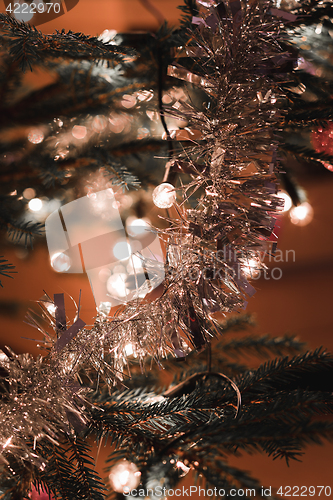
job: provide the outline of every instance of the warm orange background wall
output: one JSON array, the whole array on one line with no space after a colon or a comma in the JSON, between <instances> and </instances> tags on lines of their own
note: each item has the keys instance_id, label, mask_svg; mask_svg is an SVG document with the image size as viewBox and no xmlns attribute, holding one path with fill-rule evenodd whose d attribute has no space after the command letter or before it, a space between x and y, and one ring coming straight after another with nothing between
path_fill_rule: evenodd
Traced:
<instances>
[{"instance_id":1,"label":"warm orange background wall","mask_svg":"<svg viewBox=\"0 0 333 500\"><path fill-rule=\"evenodd\" d=\"M249 302L248 311L256 314L258 324L257 333L267 333L277 336L287 332L297 334L313 348L323 345L333 351L332 308L333 256L333 173L323 176L305 175L301 181L308 194L308 198L314 210L314 220L307 227L295 227L284 215L280 232L279 249L284 250L295 249L296 261L280 264L284 273L281 280L259 280L255 284L258 291ZM88 322L93 320L94 305L88 281L81 275L59 275L50 268L46 247L38 244L36 249L27 256L21 248L0 250L6 253L6 258L15 264L18 273L13 280L3 278L4 288L0 290L0 308L2 313L0 317L0 343L9 345L17 352L28 351L38 353L33 342L21 338L37 336L33 329L23 324L24 315L33 302L42 296L44 288L50 295L64 291L77 299L79 288L83 289L82 306L82 316ZM98 36L104 29L115 29L120 31L156 29L157 22L138 0L80 0L79 5L65 15L38 28L47 33L63 28ZM252 471L265 486L330 485L333 492L332 467L333 444L326 444L322 447L309 445L301 463L293 462L289 468L282 462L274 462L265 456L245 456L230 461L235 465ZM177 9L178 0L151 0L172 24L176 24L180 13ZM10 305L17 301L19 305L14 317ZM4 12L4 3L0 0L0 12Z\"/></svg>"}]
</instances>

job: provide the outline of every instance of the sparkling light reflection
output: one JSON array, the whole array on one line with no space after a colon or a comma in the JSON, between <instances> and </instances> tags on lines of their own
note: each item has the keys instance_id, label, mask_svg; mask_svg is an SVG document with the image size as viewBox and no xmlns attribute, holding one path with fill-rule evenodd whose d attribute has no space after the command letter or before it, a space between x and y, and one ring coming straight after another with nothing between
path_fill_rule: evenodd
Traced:
<instances>
[{"instance_id":1,"label":"sparkling light reflection","mask_svg":"<svg viewBox=\"0 0 333 500\"><path fill-rule=\"evenodd\" d=\"M255 259L249 259L243 262L242 271L244 273L246 277L251 278L255 278L259 276L260 271L259 266L260 268L258 261Z\"/></svg>"},{"instance_id":2,"label":"sparkling light reflection","mask_svg":"<svg viewBox=\"0 0 333 500\"><path fill-rule=\"evenodd\" d=\"M176 199L176 194L174 186L168 183L162 183L154 189L152 197L154 204L159 208L171 208L174 203Z\"/></svg>"},{"instance_id":3,"label":"sparkling light reflection","mask_svg":"<svg viewBox=\"0 0 333 500\"><path fill-rule=\"evenodd\" d=\"M278 197L284 200L284 208L280 211L285 212L289 211L292 206L292 201L290 197L286 192L282 191L278 193Z\"/></svg>"},{"instance_id":4,"label":"sparkling light reflection","mask_svg":"<svg viewBox=\"0 0 333 500\"><path fill-rule=\"evenodd\" d=\"M308 224L312 221L313 217L313 209L311 205L307 202L305 202L300 205L296 207L294 207L290 210L289 215L292 223L296 225L303 226L304 226Z\"/></svg>"},{"instance_id":5,"label":"sparkling light reflection","mask_svg":"<svg viewBox=\"0 0 333 500\"><path fill-rule=\"evenodd\" d=\"M133 350L133 345L130 343L126 345L124 349L126 355L128 356L132 355L134 351Z\"/></svg>"}]
</instances>

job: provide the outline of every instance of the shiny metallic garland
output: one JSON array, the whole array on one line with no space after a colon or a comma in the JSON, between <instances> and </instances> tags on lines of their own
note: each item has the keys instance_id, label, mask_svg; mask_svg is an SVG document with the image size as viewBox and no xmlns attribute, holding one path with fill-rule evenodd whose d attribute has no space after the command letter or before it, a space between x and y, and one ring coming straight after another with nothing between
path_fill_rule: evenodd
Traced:
<instances>
[{"instance_id":1,"label":"shiny metallic garland","mask_svg":"<svg viewBox=\"0 0 333 500\"><path fill-rule=\"evenodd\" d=\"M152 302L137 299L120 309L114 317L99 316L91 329L84 328L84 322L78 319L68 330L62 318L65 313L61 297L54 297L55 319L45 307L44 315L57 334L53 335L42 328L51 353L45 358L34 360L31 356L1 355L2 383L5 392L1 400L0 426L1 430L0 459L5 465L9 454L21 461L29 461L42 468L46 465L34 450L39 439L56 442L61 434L75 431L74 415L83 426L87 417L87 407L80 381L79 370L83 369L96 380L96 374L109 387L124 376L127 361L126 347L130 344L138 361L150 355L158 363L168 352L182 359L190 349L203 349L212 337L222 332L221 327L214 317L215 312L225 313L246 307L246 297L255 293L245 274L250 259L261 268L260 252L271 249L269 240L274 233L275 214L281 206L275 178L277 141L275 134L280 118L282 93L278 83L292 67L290 56L279 44L279 32L284 19L289 15L271 7L268 2L250 2L237 0L221 3L203 2L201 17L193 18L191 44L180 49L179 55L193 56L197 72L181 66L179 57L168 69L169 75L193 84L203 90L207 96L206 105L198 109L188 101L164 111L170 115L187 121L190 134L196 134L191 147L171 161L170 170L190 175L191 181L180 189L182 202L174 205L178 217L168 217L169 227L159 233L168 239L166 263L160 265L165 277L161 296ZM200 193L194 208L186 208L188 197L192 200L195 190ZM158 274L155 262L151 262L154 272Z\"/></svg>"}]
</instances>

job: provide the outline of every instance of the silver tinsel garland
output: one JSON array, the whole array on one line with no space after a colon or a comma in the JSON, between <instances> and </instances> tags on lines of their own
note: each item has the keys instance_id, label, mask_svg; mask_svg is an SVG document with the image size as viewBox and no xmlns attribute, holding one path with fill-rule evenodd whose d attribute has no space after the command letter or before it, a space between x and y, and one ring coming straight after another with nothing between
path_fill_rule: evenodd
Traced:
<instances>
[{"instance_id":1,"label":"silver tinsel garland","mask_svg":"<svg viewBox=\"0 0 333 500\"><path fill-rule=\"evenodd\" d=\"M251 260L259 268L264 266L259 257L261 252L271 250L275 240L267 242L273 233L275 222L274 214L281 208L282 202L278 195L275 175L277 140L274 134L281 118L279 107L283 95L279 88L279 79L285 79L285 71L292 68L291 57L279 46L279 35L284 13L275 9L267 2L252 3L236 1L202 9L202 17L194 18L191 45L179 49L178 57L188 54L195 55L194 66L198 68L198 75L175 62L167 71L171 75L192 83L204 90L208 97L206 105L198 110L187 101L165 110L169 115L187 121L189 131L199 131L201 135L183 155L173 159L173 169L189 174L192 180L181 188L182 204L176 206L178 218L169 218L170 228L159 232L168 238L166 263L160 267L165 276L162 295L152 302L137 299L122 307L113 318L99 316L91 330L84 328L60 349L53 349L50 355L63 365L74 359L73 372L83 366L89 371L98 372L109 384L122 375L126 357L126 345L131 344L134 356L140 359L146 356L152 356L157 362L169 352L183 358L189 348L202 349L212 337L221 332L221 328L212 315L217 312L229 312L246 307L246 298L255 292L245 273ZM201 194L194 208L186 208L186 200L200 188ZM152 261L152 269L157 275L156 261Z\"/></svg>"},{"instance_id":2,"label":"silver tinsel garland","mask_svg":"<svg viewBox=\"0 0 333 500\"><path fill-rule=\"evenodd\" d=\"M188 100L164 111L168 114L187 122L189 131L201 134L182 155L172 159L173 171L189 174L192 180L181 188L182 202L174 205L178 213L177 218L168 218L170 227L160 233L167 237L167 259L163 269L165 276L162 295L152 302L135 300L125 306L113 318L99 317L91 330L82 330L71 343L66 345L61 355L64 361L71 355L76 354L78 365L88 365L109 380L120 375L126 362L126 345L131 344L135 357L151 356L158 361L170 351L182 358L189 348L201 349L222 329L212 315L217 312L230 312L246 307L246 298L256 292L245 275L251 259L261 268L260 252L274 249L274 215L282 206L275 178L277 141L275 133L281 118L280 106L283 96L278 83L293 66L291 56L279 45L279 35L285 13L272 8L269 2L241 2L237 0L202 9L202 17L194 18L191 45L180 48L178 56L195 55L192 66L198 71L185 69L176 61L168 70L169 75L192 83L206 93L206 105L197 110ZM195 191L202 192L194 208L186 208L187 200Z\"/></svg>"},{"instance_id":3,"label":"silver tinsel garland","mask_svg":"<svg viewBox=\"0 0 333 500\"><path fill-rule=\"evenodd\" d=\"M213 2L202 2L202 16L194 19L190 46L180 48L178 56L193 56L193 70L181 66L178 59L168 69L169 75L192 83L205 92L206 105L197 110L188 100L164 111L172 116L187 121L189 130L198 134L184 154L173 158L173 170L191 175L191 181L180 189L182 201L176 207L178 218L168 218L170 226L160 234L168 238L166 264L161 264L165 277L161 296L152 302L137 299L120 309L114 317L99 316L91 329L83 328L84 324L77 321L71 332L47 316L58 335L51 335L43 329L51 350L47 357L34 360L29 356L2 355L1 364L7 389L1 400L0 425L1 429L0 460L6 462L8 453L23 461L27 460L43 468L43 458L33 451L39 438L57 442L60 432L70 432L74 428L73 415L83 424L87 420L86 404L81 397L80 370L102 377L109 387L123 377L127 345L131 344L134 356L140 360L149 355L158 362L169 353L182 358L190 348L201 350L213 336L221 333L221 327L213 315L218 312L225 313L246 307L246 297L255 293L244 272L252 259L261 267L260 252L269 250L268 240L273 233L275 222L274 215L281 206L275 177L277 141L275 134L281 118L279 105L283 96L278 83L292 67L289 54L279 45L279 34L284 14L265 2L251 2L235 0L217 5ZM187 201L197 190L200 194L194 207L188 208ZM156 273L156 262L151 262Z\"/></svg>"}]
</instances>

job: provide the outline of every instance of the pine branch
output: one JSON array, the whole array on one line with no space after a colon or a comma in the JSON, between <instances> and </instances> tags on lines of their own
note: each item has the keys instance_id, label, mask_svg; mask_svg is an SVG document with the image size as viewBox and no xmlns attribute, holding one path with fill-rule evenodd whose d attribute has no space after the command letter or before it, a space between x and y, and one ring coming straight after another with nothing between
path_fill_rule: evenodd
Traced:
<instances>
[{"instance_id":1,"label":"pine branch","mask_svg":"<svg viewBox=\"0 0 333 500\"><path fill-rule=\"evenodd\" d=\"M122 60L124 56L134 55L133 50L107 43L104 43L97 38L84 35L81 33L66 32L63 30L52 35L45 35L40 31L26 23L17 21L14 17L2 14L0 14L0 30L2 31L4 40L7 44L9 49L9 53L13 56L14 60L18 61L23 72L27 68L32 69L32 65L36 62L40 62L44 58L59 57L78 60L80 59L98 61L105 60L110 62Z\"/></svg>"},{"instance_id":2,"label":"pine branch","mask_svg":"<svg viewBox=\"0 0 333 500\"><path fill-rule=\"evenodd\" d=\"M74 479L76 472L75 464L68 459L68 448L62 443L58 446L51 445L45 441L39 444L41 452L47 461L47 467L43 470L36 473L35 486L46 485L56 499L67 500L71 500L78 493L78 489Z\"/></svg>"},{"instance_id":3,"label":"pine branch","mask_svg":"<svg viewBox=\"0 0 333 500\"><path fill-rule=\"evenodd\" d=\"M282 337L270 337L268 334L261 337L247 337L240 339L235 339L224 343L221 347L226 354L233 357L237 357L248 354L258 354L261 356L267 355L267 353L281 356L286 353L293 353L303 351L306 344L293 336L286 335Z\"/></svg>"},{"instance_id":4,"label":"pine branch","mask_svg":"<svg viewBox=\"0 0 333 500\"><path fill-rule=\"evenodd\" d=\"M60 162L55 161L48 156L40 155L37 161L33 163L33 158L29 158L29 162L34 164L35 169L39 167L39 173L36 172L36 177L41 179L42 183L45 188L55 188L56 184L61 185L66 178L68 174L68 170L60 168Z\"/></svg>"},{"instance_id":5,"label":"pine branch","mask_svg":"<svg viewBox=\"0 0 333 500\"><path fill-rule=\"evenodd\" d=\"M230 316L230 317L221 323L221 324L224 334L231 332L235 332L242 331L248 327L249 326L253 326L255 325L255 321L253 315L246 313L244 314L239 314Z\"/></svg>"},{"instance_id":6,"label":"pine branch","mask_svg":"<svg viewBox=\"0 0 333 500\"><path fill-rule=\"evenodd\" d=\"M195 0L183 0L184 5L177 6L179 7L177 8L182 11L181 25L184 30L189 29L192 25L192 17L197 16L198 16L199 12Z\"/></svg>"},{"instance_id":7,"label":"pine branch","mask_svg":"<svg viewBox=\"0 0 333 500\"><path fill-rule=\"evenodd\" d=\"M23 239L25 247L30 246L32 247L33 238L41 235L44 224L39 222L35 223L30 221L24 222L21 215L22 207L22 203L18 196L12 196L0 195L0 229L7 231L8 237L15 243L20 243Z\"/></svg>"},{"instance_id":8,"label":"pine branch","mask_svg":"<svg viewBox=\"0 0 333 500\"><path fill-rule=\"evenodd\" d=\"M287 388L291 390L296 387L309 387L319 385L316 389L321 390L324 377L332 371L333 367L333 358L320 348L313 352L308 352L303 355L293 357L274 360L261 365L258 370L244 375L241 380L237 381L239 387L243 394L248 392L252 394L267 393L270 389L279 390L283 390ZM316 375L322 377L317 380Z\"/></svg>"},{"instance_id":9,"label":"pine branch","mask_svg":"<svg viewBox=\"0 0 333 500\"><path fill-rule=\"evenodd\" d=\"M25 248L26 247L30 246L32 249L33 245L33 241L34 237L42 235L42 231L44 224L39 222L35 223L31 222L32 221L24 222L5 221L0 218L0 227L7 229L8 236L15 244L20 243L23 239Z\"/></svg>"},{"instance_id":10,"label":"pine branch","mask_svg":"<svg viewBox=\"0 0 333 500\"><path fill-rule=\"evenodd\" d=\"M181 436L169 444L167 448L169 453L179 450L186 450L190 443L197 443L191 451L197 456L215 450L214 454L218 452L224 455L236 452L241 449L248 452L261 451L277 457L292 458L293 453L299 454L301 447L310 442L320 443L322 438L327 439L332 439L333 425L329 422L321 427L321 422L312 422L312 416L318 413L326 414L333 411L332 396L327 393L325 397L314 393L299 391L291 393L277 393L266 400L257 399L250 402L244 401L241 414L239 419L212 417L210 421L202 425L190 428Z\"/></svg>"},{"instance_id":11,"label":"pine branch","mask_svg":"<svg viewBox=\"0 0 333 500\"><path fill-rule=\"evenodd\" d=\"M7 121L2 116L0 122L1 127L6 129L9 125L32 125L47 121L52 122L55 116L72 117L76 118L82 114L91 114L106 113L117 98L119 99L125 92L130 93L143 87L142 83L134 83L124 82L116 88L109 84L106 80L93 78L89 73L89 68L83 68L81 62L81 67L75 66L68 67L63 79L62 78L50 85L31 93L20 100L6 107L6 111ZM56 69L60 72L59 68Z\"/></svg>"},{"instance_id":12,"label":"pine branch","mask_svg":"<svg viewBox=\"0 0 333 500\"><path fill-rule=\"evenodd\" d=\"M104 496L103 492L105 488L102 482L95 471L90 467L95 465L89 454L89 446L82 439L67 435L63 437L59 446L55 446L45 441L38 443L38 451L45 458L46 466L44 469L37 468L34 472L34 484L37 489L41 488L46 491L51 492L55 499L66 500L78 499L87 500L103 500Z\"/></svg>"},{"instance_id":13,"label":"pine branch","mask_svg":"<svg viewBox=\"0 0 333 500\"><path fill-rule=\"evenodd\" d=\"M7 259L1 258L4 256L0 256L0 274L7 277L13 278L14 277L10 275L13 273L16 273L17 271L12 270L15 269L15 266L9 263L8 263ZM1 280L0 282L0 286L3 287Z\"/></svg>"},{"instance_id":14,"label":"pine branch","mask_svg":"<svg viewBox=\"0 0 333 500\"><path fill-rule=\"evenodd\" d=\"M0 109L7 105L15 92L19 87L22 81L22 73L19 69L17 62L14 62L11 57L3 55L1 59L0 84Z\"/></svg>"},{"instance_id":15,"label":"pine branch","mask_svg":"<svg viewBox=\"0 0 333 500\"><path fill-rule=\"evenodd\" d=\"M328 422L324 425L320 422L312 421L312 417L320 413L325 414L333 409L333 400L330 394L320 394L313 392L301 391L267 394L264 400L245 401L240 418L235 420L231 415L228 416L219 409L221 399L210 401L211 416L208 420L206 414L203 420L203 413L188 407L187 403L195 404L195 400L199 401L197 388L195 398L193 394L175 400L167 405L160 404L147 407L147 415L143 415L139 425L146 424L146 418L156 418L166 411L168 405L185 403L187 421L175 417L175 407L166 420L169 424L174 419L174 425L167 428L168 439L166 440L160 428L156 427L155 433L162 434L151 452L134 441L126 446L133 454L137 454L137 462L144 466L144 460L150 455L147 465L154 463L169 463L170 457L174 456L186 463L195 464L194 468L203 473L209 483L220 488L243 487L256 487L255 480L240 471L234 470L226 464L222 467L218 461L220 456L224 457L242 450L249 452L261 451L275 458L283 458L287 461L299 458L301 448L308 443L321 443L323 439L331 439L333 435L333 425ZM202 397L207 400L207 388L201 388ZM112 456L110 460L114 460L119 456L123 456L124 450L118 455ZM154 471L150 470L148 475L152 476ZM127 393L126 400L131 395ZM177 427L177 433L172 429ZM222 389L217 389L217 393Z\"/></svg>"},{"instance_id":16,"label":"pine branch","mask_svg":"<svg viewBox=\"0 0 333 500\"><path fill-rule=\"evenodd\" d=\"M131 433L135 434L135 427L139 425L139 429L148 429L151 437L158 436L162 430L158 425L167 426L168 436L184 432L187 440L195 440L195 436L215 436L223 427L232 433L233 427L238 427L237 420L231 425L230 417L219 420L218 426L215 420L211 422L210 410L220 408L225 410L230 403L229 399L231 394L229 388L223 389L220 382L218 386L199 385L191 394L163 402L146 406L142 401L137 392L127 392L123 395L118 394L112 405L113 419L109 420L110 424L118 418L118 422ZM243 408L239 425L250 417L257 420L260 414L264 420L271 415L275 420L274 425L276 425L276 417L279 413L279 404L282 405L282 420L281 425L285 425L284 413L288 407L292 419L296 420L304 418L304 407L307 411L326 412L330 410L326 402L330 400L328 394L302 393L291 394L278 392L275 399L266 386L263 392L269 399L265 404L265 412L262 411L262 407L255 402L256 411L252 408L247 410ZM305 361L318 363L317 368L325 374L325 363L316 352L305 356L296 358L292 360L283 360L279 363L266 364L254 373L253 378L263 378L262 374L271 372L273 367L279 366L280 371L278 379L281 385L282 377L296 379L296 368L291 375L289 365L295 367ZM250 395L245 386L243 392L244 406L246 408L247 402L253 399L253 389ZM105 406L100 422L104 424L110 417L110 407ZM268 425L257 428L259 432L270 432ZM300 378L309 367L302 366ZM298 413L296 407L300 408ZM230 436L228 442L232 441ZM310 370L313 372L313 365ZM249 376L245 375L244 380ZM200 428L197 427L200 421ZM275 388L271 385L271 390ZM283 432L287 432L284 427ZM184 437L179 438L184 441Z\"/></svg>"},{"instance_id":17,"label":"pine branch","mask_svg":"<svg viewBox=\"0 0 333 500\"><path fill-rule=\"evenodd\" d=\"M91 466L95 466L94 462L89 455L89 449L87 443L83 439L79 438L74 439L70 436L69 440L70 444L70 450L71 454L69 458L70 461L75 461L77 465L76 476L79 485L78 498L85 500L103 500L105 497L103 493L105 489L103 484L94 470Z\"/></svg>"},{"instance_id":18,"label":"pine branch","mask_svg":"<svg viewBox=\"0 0 333 500\"><path fill-rule=\"evenodd\" d=\"M100 169L105 178L115 186L119 186L125 189L136 189L140 187L140 182L137 176L130 172L126 166L105 151L103 151L103 155L97 148L91 153L95 153L96 157L95 158L91 157L91 158L85 156L71 160L55 162L50 163L48 166L43 165L43 169L40 173L40 176L43 180L43 184L48 188L55 185L56 180L59 184L66 176L68 171L64 168L75 168L78 170L87 170L87 172L96 171ZM82 174L82 172L75 172L74 175Z\"/></svg>"},{"instance_id":19,"label":"pine branch","mask_svg":"<svg viewBox=\"0 0 333 500\"><path fill-rule=\"evenodd\" d=\"M291 12L298 14L298 19L295 21L293 21L293 26L304 25L312 25L318 23L318 21L324 18L329 19L333 19L333 6L330 0L325 1L315 0L305 0L295 9Z\"/></svg>"},{"instance_id":20,"label":"pine branch","mask_svg":"<svg viewBox=\"0 0 333 500\"><path fill-rule=\"evenodd\" d=\"M97 159L103 162L104 168L104 174L107 179L115 186L120 186L124 189L132 188L136 189L140 187L140 182L137 176L133 175L133 173L128 170L120 161L116 159L110 154L106 151L101 148L96 149L96 153Z\"/></svg>"}]
</instances>

